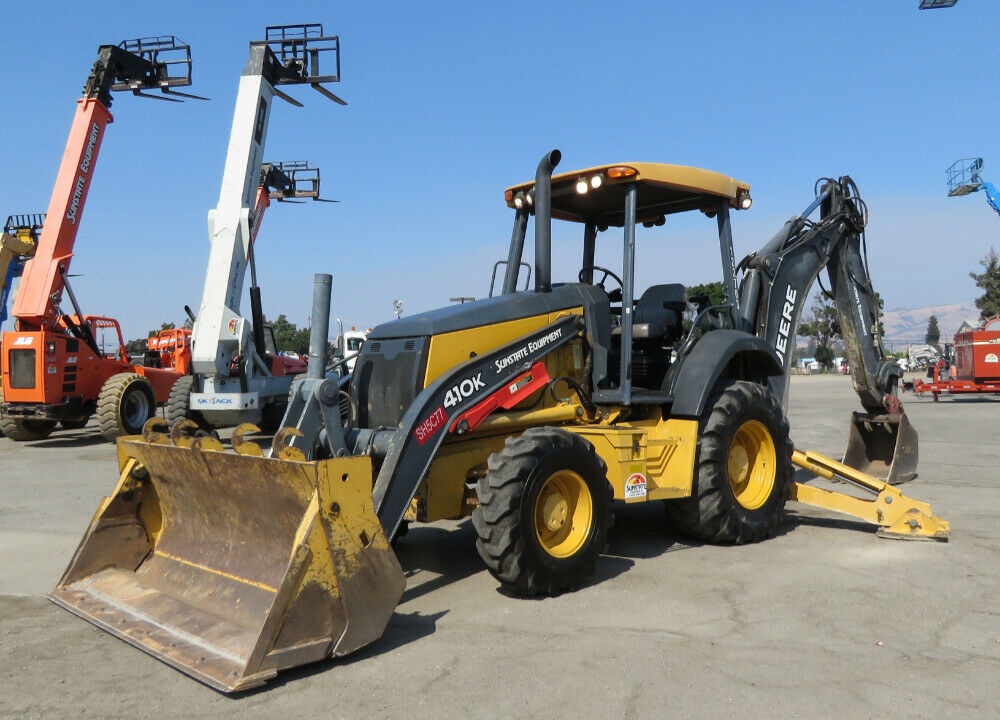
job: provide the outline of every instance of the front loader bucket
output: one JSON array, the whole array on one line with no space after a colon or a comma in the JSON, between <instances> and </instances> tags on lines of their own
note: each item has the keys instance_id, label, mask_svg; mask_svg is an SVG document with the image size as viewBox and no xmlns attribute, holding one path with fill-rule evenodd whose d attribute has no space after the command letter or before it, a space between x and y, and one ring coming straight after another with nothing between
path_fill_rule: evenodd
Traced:
<instances>
[{"instance_id":1,"label":"front loader bucket","mask_svg":"<svg viewBox=\"0 0 1000 720\"><path fill-rule=\"evenodd\" d=\"M918 458L918 437L904 412L879 415L874 415L854 412L852 416L851 427L846 451L842 460L843 464L890 484L898 484L911 480L916 474Z\"/></svg>"},{"instance_id":2,"label":"front loader bucket","mask_svg":"<svg viewBox=\"0 0 1000 720\"><path fill-rule=\"evenodd\" d=\"M380 638L405 587L403 573L372 508L372 468L367 456L303 462L200 449L153 443L130 437L119 440L120 479L113 495L104 499L63 577L48 597L66 609L220 691L233 692L261 685L282 669L348 653Z\"/></svg>"}]
</instances>

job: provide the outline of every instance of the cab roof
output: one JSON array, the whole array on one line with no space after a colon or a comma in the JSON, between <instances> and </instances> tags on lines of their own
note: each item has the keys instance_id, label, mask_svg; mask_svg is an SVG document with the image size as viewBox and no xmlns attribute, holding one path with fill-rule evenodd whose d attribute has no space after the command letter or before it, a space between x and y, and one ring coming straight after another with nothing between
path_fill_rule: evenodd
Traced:
<instances>
[{"instance_id":1,"label":"cab roof","mask_svg":"<svg viewBox=\"0 0 1000 720\"><path fill-rule=\"evenodd\" d=\"M622 226L624 222L625 187L634 181L637 185L637 223L653 223L669 214L699 209L713 215L717 211L720 200L727 200L730 208L741 209L740 201L749 195L749 185L721 173L692 167L660 163L627 162L599 166L557 174L552 177L551 208L553 218L578 222L594 222L600 226ZM512 186L505 191L506 204L514 209L516 196L520 193L526 194L534 189L534 181ZM581 194L576 188L580 180L587 183L587 191ZM592 178L601 178L599 187L593 188Z\"/></svg>"}]
</instances>

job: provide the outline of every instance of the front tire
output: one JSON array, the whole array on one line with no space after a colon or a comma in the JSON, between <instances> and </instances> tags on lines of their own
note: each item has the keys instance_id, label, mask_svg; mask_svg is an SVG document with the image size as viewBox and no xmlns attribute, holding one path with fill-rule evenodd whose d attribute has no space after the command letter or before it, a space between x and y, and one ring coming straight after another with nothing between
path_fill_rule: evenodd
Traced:
<instances>
[{"instance_id":1,"label":"front tire","mask_svg":"<svg viewBox=\"0 0 1000 720\"><path fill-rule=\"evenodd\" d=\"M102 388L98 398L97 411L99 427L104 438L111 442L124 435L134 435L141 432L143 425L155 412L155 403L152 387L148 380L135 373L118 373L107 380Z\"/></svg>"},{"instance_id":2,"label":"front tire","mask_svg":"<svg viewBox=\"0 0 1000 720\"><path fill-rule=\"evenodd\" d=\"M666 502L667 515L680 530L698 539L715 543L740 544L759 541L776 534L782 522L792 476L791 453L788 424L780 403L772 392L760 385L745 380L718 386L702 417L699 429L698 451L692 497Z\"/></svg>"},{"instance_id":3,"label":"front tire","mask_svg":"<svg viewBox=\"0 0 1000 720\"><path fill-rule=\"evenodd\" d=\"M606 477L606 466L591 444L578 435L557 428L541 427L529 429L519 436L507 439L503 450L488 457L488 474L479 480L477 486L479 505L473 513L473 523L478 535L477 548L488 569L509 592L527 596L542 594L553 595L575 588L594 573L597 558L606 549L608 532L613 522L611 507L613 493Z\"/></svg>"}]
</instances>

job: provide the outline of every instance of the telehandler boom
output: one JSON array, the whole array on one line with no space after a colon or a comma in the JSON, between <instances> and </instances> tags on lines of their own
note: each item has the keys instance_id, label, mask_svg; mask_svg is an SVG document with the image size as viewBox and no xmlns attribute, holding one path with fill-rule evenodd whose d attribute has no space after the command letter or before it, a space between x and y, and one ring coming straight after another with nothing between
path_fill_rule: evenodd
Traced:
<instances>
[{"instance_id":1,"label":"telehandler boom","mask_svg":"<svg viewBox=\"0 0 1000 720\"><path fill-rule=\"evenodd\" d=\"M278 97L300 108L302 104L278 88L306 83L340 105L347 104L323 86L340 80L339 37L325 35L321 24L266 27L265 40L251 42L249 57L240 80L218 204L208 215L210 249L202 296L192 335L192 381L188 388L190 412L203 424L219 428L252 421L274 428L282 415L292 380L300 368L286 368L276 352L267 354L263 312L256 280L253 241L269 196L260 193L260 172L273 98ZM239 313L247 267L251 270L253 285L250 292L251 316L249 321ZM301 172L300 187L306 188L306 168L288 168L288 173ZM311 196L318 198L318 174Z\"/></svg>"},{"instance_id":2,"label":"telehandler boom","mask_svg":"<svg viewBox=\"0 0 1000 720\"><path fill-rule=\"evenodd\" d=\"M265 213L273 199L279 202L300 202L304 199L320 200L320 170L305 161L289 161L276 163L265 163L260 170L260 177L254 200L249 242L250 248L247 258L251 276L250 297L254 315L257 319L252 330L253 348L260 348L258 356L264 363L257 368L262 372L266 371L273 382L284 381L290 383L292 377L305 372L307 366L304 361L279 354L272 327L264 324L260 290L257 281L254 247ZM191 373L191 342L189 337L183 375L174 385L166 404L165 415L168 424L172 425L181 419L190 419L205 429L221 421L217 413L212 413L209 408L221 404L228 406L227 398L206 399L201 392L191 399L198 378ZM273 399L260 409L261 425L275 427L284 411L284 400ZM230 376L239 377L244 364L240 356L236 356L230 368ZM195 324L197 318L187 308ZM227 410L226 417L233 413Z\"/></svg>"},{"instance_id":3,"label":"telehandler boom","mask_svg":"<svg viewBox=\"0 0 1000 720\"><path fill-rule=\"evenodd\" d=\"M472 516L480 557L504 588L518 595L553 595L576 588L590 576L607 543L614 502L662 501L673 528L704 541L739 544L762 540L779 532L788 498L864 518L889 537L948 539L949 525L887 483L817 454L794 452L781 396L787 370L768 331L776 313L791 325L777 334L794 338L797 312L770 298L788 293L765 259L798 244L774 243L743 279L743 306L738 302L729 212L750 207L749 185L712 171L653 163L611 164L551 176L561 154L553 150L538 165L535 181L514 186L505 193L515 219L501 295L388 322L367 334L351 378L345 415L338 380L324 375L331 277L316 276L308 376L293 385L287 411L267 456L245 437L255 426L238 426L228 453L220 441L182 421L170 428L151 420L141 436L119 440L119 485L102 503L51 600L220 691L232 692L262 684L283 668L349 652L381 635L404 588L404 575L388 542L410 523ZM636 293L636 257L649 237L637 238L637 226L659 227L686 210L714 217L729 300L723 307L703 308L687 332L682 321L687 291L677 283L654 284ZM853 215L859 202L846 178L825 183L818 203L827 251L854 242L861 228L835 215ZM584 226L579 273L567 282L553 282L551 218ZM613 227L622 232L620 273L596 264L597 236ZM865 498L795 483L792 463L828 478L843 478ZM534 288L517 291L528 218L534 213ZM868 287L857 274L851 288ZM891 394L891 379L876 389ZM861 345L874 336L858 332Z\"/></svg>"},{"instance_id":4,"label":"telehandler boom","mask_svg":"<svg viewBox=\"0 0 1000 720\"><path fill-rule=\"evenodd\" d=\"M180 102L180 98L198 98L175 89L191 84L190 47L172 36L128 40L117 46L101 45L77 108L33 258L26 262L13 308L16 330L3 333L0 367L4 396L0 411L0 429L14 441L46 438L59 422L68 427L80 427L96 412L105 439L136 433L166 399L178 374L171 370L140 367L130 363L118 322L112 318L83 315L68 281L70 263L106 128L113 120L110 111L113 91L130 91L135 95ZM97 339L106 331L115 336L108 351ZM75 314L65 313L60 306L65 289ZM150 89L160 89L161 95L148 95Z\"/></svg>"}]
</instances>

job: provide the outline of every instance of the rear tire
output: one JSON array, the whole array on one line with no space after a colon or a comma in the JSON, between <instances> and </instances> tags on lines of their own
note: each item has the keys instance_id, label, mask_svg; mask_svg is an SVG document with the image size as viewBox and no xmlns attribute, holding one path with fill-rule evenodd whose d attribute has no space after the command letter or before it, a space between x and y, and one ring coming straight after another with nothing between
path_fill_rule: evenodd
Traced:
<instances>
[{"instance_id":1,"label":"rear tire","mask_svg":"<svg viewBox=\"0 0 1000 720\"><path fill-rule=\"evenodd\" d=\"M471 516L478 535L477 549L489 570L507 590L519 595L557 594L573 589L594 573L597 558L606 549L608 532L613 522L611 507L613 491L606 477L607 468L591 444L578 435L557 428L541 427L529 429L519 436L507 439L503 450L488 457L488 474L479 480L477 487L479 504Z\"/></svg>"},{"instance_id":2,"label":"rear tire","mask_svg":"<svg viewBox=\"0 0 1000 720\"><path fill-rule=\"evenodd\" d=\"M708 542L739 544L759 541L776 534L782 522L792 476L791 453L788 424L780 403L771 391L747 380L718 385L700 421L696 467L691 497L666 502L667 514L677 528L689 535Z\"/></svg>"},{"instance_id":3,"label":"rear tire","mask_svg":"<svg viewBox=\"0 0 1000 720\"><path fill-rule=\"evenodd\" d=\"M155 402L152 387L148 380L135 373L118 373L107 380L102 388L98 398L97 411L99 427L104 438L111 442L124 435L134 435L139 433L146 421L155 414Z\"/></svg>"},{"instance_id":4,"label":"rear tire","mask_svg":"<svg viewBox=\"0 0 1000 720\"><path fill-rule=\"evenodd\" d=\"M0 418L0 431L11 440L18 442L40 440L48 438L56 427L56 421L42 420L21 420L5 416Z\"/></svg>"}]
</instances>

